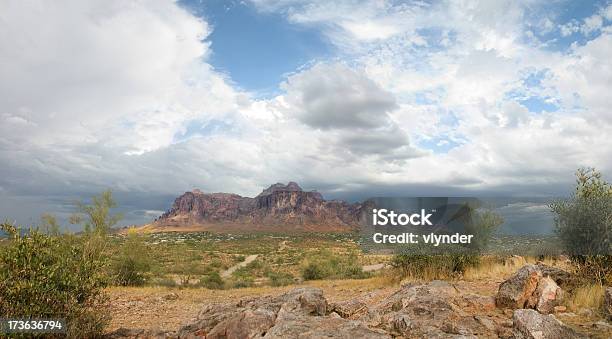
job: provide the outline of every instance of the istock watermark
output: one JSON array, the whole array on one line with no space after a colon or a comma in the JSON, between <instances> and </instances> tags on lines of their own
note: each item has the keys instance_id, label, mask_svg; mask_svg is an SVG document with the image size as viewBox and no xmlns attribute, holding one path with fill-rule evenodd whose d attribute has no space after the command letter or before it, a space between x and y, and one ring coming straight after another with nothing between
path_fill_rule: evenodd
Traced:
<instances>
[{"instance_id":1,"label":"istock watermark","mask_svg":"<svg viewBox=\"0 0 612 339\"><path fill-rule=\"evenodd\" d=\"M536 255L540 253L561 250L561 243L555 230L555 218L550 208L550 204L555 198L526 197L378 197L369 199L362 206L360 243L364 251L378 253L441 254L505 254Z\"/></svg>"}]
</instances>

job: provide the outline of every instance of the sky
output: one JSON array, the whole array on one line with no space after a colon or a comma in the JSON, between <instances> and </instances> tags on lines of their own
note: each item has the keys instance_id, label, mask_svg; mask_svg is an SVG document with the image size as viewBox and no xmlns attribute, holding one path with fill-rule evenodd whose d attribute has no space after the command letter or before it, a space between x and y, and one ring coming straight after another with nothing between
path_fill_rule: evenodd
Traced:
<instances>
[{"instance_id":1,"label":"sky","mask_svg":"<svg viewBox=\"0 0 612 339\"><path fill-rule=\"evenodd\" d=\"M74 203L111 188L125 216L123 224L145 223L169 208L175 196L198 187L205 192L232 192L251 197L275 182L297 181L303 188L320 190L325 197L356 201L371 196L554 196L570 194L577 167L597 167L608 180L612 180L612 98L612 3L608 1L331 1L269 0L239 1L174 1L66 0L57 2L6 0L0 4L0 218L26 224L38 222L42 212L54 213L63 221L74 211Z\"/></svg>"}]
</instances>

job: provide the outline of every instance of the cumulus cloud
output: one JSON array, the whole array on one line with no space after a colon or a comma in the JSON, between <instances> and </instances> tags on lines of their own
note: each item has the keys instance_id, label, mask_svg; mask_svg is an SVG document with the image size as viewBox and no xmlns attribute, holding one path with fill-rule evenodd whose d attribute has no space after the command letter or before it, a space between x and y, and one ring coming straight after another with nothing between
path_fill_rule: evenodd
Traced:
<instances>
[{"instance_id":1,"label":"cumulus cloud","mask_svg":"<svg viewBox=\"0 0 612 339\"><path fill-rule=\"evenodd\" d=\"M285 100L291 107L291 113L304 123L312 127L321 129L344 128L372 128L388 124L388 113L398 107L393 95L381 88L374 82L363 74L357 72L342 64L335 64L320 64L289 77L282 87L286 92Z\"/></svg>"},{"instance_id":2,"label":"cumulus cloud","mask_svg":"<svg viewBox=\"0 0 612 339\"><path fill-rule=\"evenodd\" d=\"M131 2L127 1L71 1L61 8L46 2L0 2L0 161L0 215L26 217L46 210L68 216L70 209L66 203L110 187L130 209L130 223L151 216L167 207L174 195L194 188L254 195L271 182L295 180L307 189L316 189L335 196L401 194L488 191L543 195L562 192L573 184L572 173L578 166L596 166L609 176L612 166L607 138L612 132L609 89L612 83L609 58L612 44L608 8L595 13L603 19L590 21L588 40L559 51L551 50L546 42L526 33L532 26L552 24L537 15L537 5L513 1L480 1L398 4L394 2L256 1L257 9L283 14L291 24L318 27L338 49L333 60L311 64L286 77L276 97L256 99L237 89L207 62L212 47L206 40L212 28L203 20L182 9L175 1ZM534 111L523 101L532 96L559 103L557 112ZM526 89L525 80L536 73L537 85ZM577 30L588 22L581 20L568 29Z\"/></svg>"},{"instance_id":3,"label":"cumulus cloud","mask_svg":"<svg viewBox=\"0 0 612 339\"><path fill-rule=\"evenodd\" d=\"M209 26L170 1L155 1L147 3L112 1L70 1L61 6L41 1L28 2L8 1L0 5L0 74L0 97L3 123L2 134L25 143L49 144L58 143L108 142L110 133L126 152L141 152L154 150L170 143L173 135L185 121L196 117L200 114L214 115L222 114L232 106L233 90L203 61L209 53L209 44L201 41L210 33ZM39 127L31 130L24 124L15 124L17 119ZM197 92L206 92L202 99Z\"/></svg>"}]
</instances>

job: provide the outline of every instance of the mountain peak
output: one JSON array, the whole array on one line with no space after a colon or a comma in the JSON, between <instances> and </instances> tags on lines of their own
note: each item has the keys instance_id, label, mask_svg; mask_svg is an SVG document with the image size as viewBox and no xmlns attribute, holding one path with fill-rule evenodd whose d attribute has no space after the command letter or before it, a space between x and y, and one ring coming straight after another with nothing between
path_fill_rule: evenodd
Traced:
<instances>
[{"instance_id":1,"label":"mountain peak","mask_svg":"<svg viewBox=\"0 0 612 339\"><path fill-rule=\"evenodd\" d=\"M361 204L351 204L341 201L327 201L316 191L305 191L295 182L273 184L256 197L252 198L229 193L202 193L196 190L184 194L176 198L173 206L153 223L158 227L166 227L197 226L207 230L233 228L237 229L249 229L278 231L297 230L322 231L342 231L353 230L358 226L361 209Z\"/></svg>"},{"instance_id":2,"label":"mountain peak","mask_svg":"<svg viewBox=\"0 0 612 339\"><path fill-rule=\"evenodd\" d=\"M269 195L275 192L284 191L299 191L299 192L303 191L302 189L296 182L290 181L286 186L282 183L277 183L272 185L266 189L265 189L257 196L259 197Z\"/></svg>"}]
</instances>

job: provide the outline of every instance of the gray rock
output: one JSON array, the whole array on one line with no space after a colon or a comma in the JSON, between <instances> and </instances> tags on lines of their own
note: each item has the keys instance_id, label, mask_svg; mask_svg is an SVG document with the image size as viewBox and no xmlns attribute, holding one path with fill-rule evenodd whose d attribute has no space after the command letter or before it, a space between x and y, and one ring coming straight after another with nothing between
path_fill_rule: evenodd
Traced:
<instances>
[{"instance_id":1,"label":"gray rock","mask_svg":"<svg viewBox=\"0 0 612 339\"><path fill-rule=\"evenodd\" d=\"M412 284L406 285L396 292L378 303L368 306L368 313L358 319L367 322L372 326L382 329L393 335L414 338L464 338L477 336L496 337L494 329L488 328L462 309L457 305L471 305L452 283L441 281L433 281L426 284ZM474 295L469 296L472 300Z\"/></svg>"},{"instance_id":2,"label":"gray rock","mask_svg":"<svg viewBox=\"0 0 612 339\"><path fill-rule=\"evenodd\" d=\"M534 310L528 309L519 309L514 311L513 320L513 334L516 339L558 339L563 338L567 339L580 338L587 338L587 336L580 334L564 324L552 315L543 315Z\"/></svg>"},{"instance_id":3,"label":"gray rock","mask_svg":"<svg viewBox=\"0 0 612 339\"><path fill-rule=\"evenodd\" d=\"M369 329L364 322L344 319L334 312L330 315L326 315L329 308L321 290L316 288L306 287L294 289L282 295L275 297L246 298L234 304L213 304L205 306L199 315L196 321L183 327L179 332L179 338L185 338L198 337L231 339L254 338L258 337L273 338L320 338L324 337L345 338L391 338L379 330Z\"/></svg>"},{"instance_id":4,"label":"gray rock","mask_svg":"<svg viewBox=\"0 0 612 339\"><path fill-rule=\"evenodd\" d=\"M310 338L330 338L353 339L357 338L390 339L391 336L381 331L368 328L363 322L331 317L302 317L294 320L278 323L265 334L264 338L284 339L287 338L303 339Z\"/></svg>"},{"instance_id":5,"label":"gray rock","mask_svg":"<svg viewBox=\"0 0 612 339\"><path fill-rule=\"evenodd\" d=\"M557 267L549 266L542 263L537 263L536 267L542 274L545 278L547 276L554 280L556 284L563 288L570 288L576 284L576 277L570 273Z\"/></svg>"},{"instance_id":6,"label":"gray rock","mask_svg":"<svg viewBox=\"0 0 612 339\"><path fill-rule=\"evenodd\" d=\"M343 318L347 318L367 312L367 306L365 302L359 299L353 299L347 301L336 303L332 306L333 311L337 313Z\"/></svg>"}]
</instances>

